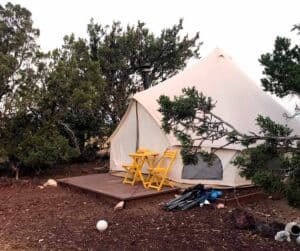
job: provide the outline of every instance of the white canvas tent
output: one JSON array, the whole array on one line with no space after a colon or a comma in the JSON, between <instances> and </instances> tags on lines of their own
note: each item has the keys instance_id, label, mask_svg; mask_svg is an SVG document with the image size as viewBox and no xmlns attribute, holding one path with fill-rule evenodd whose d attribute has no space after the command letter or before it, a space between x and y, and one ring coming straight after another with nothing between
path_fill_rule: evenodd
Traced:
<instances>
[{"instance_id":1,"label":"white canvas tent","mask_svg":"<svg viewBox=\"0 0 300 251\"><path fill-rule=\"evenodd\" d=\"M282 115L287 111L243 73L223 51L217 48L206 57L190 68L163 82L147 90L137 93L132 99L128 108L119 125L110 138L111 147L110 158L110 169L113 171L123 171L121 165L130 162L129 153L135 151L137 146L144 148L148 148L162 153L167 147L180 149L180 144L176 138L171 134L167 135L162 131L160 122L162 117L158 110L159 106L157 102L159 96L163 94L171 97L181 94L184 87L191 87L195 86L197 90L217 102L214 113L233 125L238 131L246 133L250 131L258 132L255 120L258 114L269 117L282 124L286 124L293 129L296 134L300 135L300 124L294 120L287 121ZM234 187L248 185L251 183L240 177L237 168L233 166L230 162L243 147L239 145L229 145L225 149L219 150L215 153L219 158L222 170L222 177L218 179L183 178L183 165L180 153L178 156L169 174L169 179L180 183L195 184L200 183L209 185L226 186ZM209 149L223 145L226 139L215 142L205 142L204 148Z\"/></svg>"}]
</instances>

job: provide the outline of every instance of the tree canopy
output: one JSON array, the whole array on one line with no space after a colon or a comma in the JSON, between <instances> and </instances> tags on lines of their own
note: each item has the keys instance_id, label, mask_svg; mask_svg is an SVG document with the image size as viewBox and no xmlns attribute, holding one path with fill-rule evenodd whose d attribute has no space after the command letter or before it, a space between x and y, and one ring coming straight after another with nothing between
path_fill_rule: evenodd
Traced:
<instances>
[{"instance_id":1,"label":"tree canopy","mask_svg":"<svg viewBox=\"0 0 300 251\"><path fill-rule=\"evenodd\" d=\"M199 58L199 49L202 43L198 41L199 39L199 32L189 39L188 35L180 36L183 29L183 21L182 19L176 24L170 28L163 29L159 35L156 35L147 28L145 23L139 21L136 25L128 25L124 29L120 22L115 22L110 26L103 26L96 23L92 20L88 26L89 43L92 60L98 62L101 68L102 73L106 83L106 88L105 109L110 120L112 121L112 130L120 120L126 109L130 97L138 91L142 90L142 67L148 64L151 68L149 74L150 84L154 85L172 76L185 67L188 60L192 57Z\"/></svg>"},{"instance_id":2,"label":"tree canopy","mask_svg":"<svg viewBox=\"0 0 300 251\"><path fill-rule=\"evenodd\" d=\"M14 5L8 2L5 7L0 5L0 96L1 108L0 112L1 117L13 111L14 109L13 105L15 96L19 89L26 88L25 86L30 87L36 82L36 71L35 66L37 66L39 55L39 48L36 43L36 39L39 35L39 30L34 28L31 18L31 14L27 9L23 8L19 5Z\"/></svg>"},{"instance_id":3,"label":"tree canopy","mask_svg":"<svg viewBox=\"0 0 300 251\"><path fill-rule=\"evenodd\" d=\"M18 5L8 3L4 6L0 6L0 76L0 87L1 91L0 102L0 150L1 156L8 160L13 170L18 170L22 166L27 166L40 171L41 165L52 165L62 160L70 159L67 157L75 154L67 139L61 135L59 130L51 120L45 119L39 105L42 92L42 80L47 72L46 67L45 59L47 55L41 52L39 47L36 42L39 35L39 30L33 27L33 23L31 17L31 13L26 9Z\"/></svg>"},{"instance_id":4,"label":"tree canopy","mask_svg":"<svg viewBox=\"0 0 300 251\"><path fill-rule=\"evenodd\" d=\"M274 48L272 52L261 55L259 61L264 67L264 72L263 70L264 77L261 81L263 86L265 90L275 94L280 97L283 97L289 94L295 94L299 95L300 91L300 49L299 45L293 45L291 39L284 37L278 36L275 41ZM295 25L293 29L299 31L300 27L299 25Z\"/></svg>"},{"instance_id":5,"label":"tree canopy","mask_svg":"<svg viewBox=\"0 0 300 251\"><path fill-rule=\"evenodd\" d=\"M39 30L34 27L30 11L17 4L8 3L0 6L0 158L8 160L13 170L26 169L32 169L39 172L45 167L80 158L86 160L94 157L99 146L115 128L125 111L130 98L133 94L142 89L142 67L146 64L150 65L151 69L149 77L152 85L173 75L184 67L191 57L199 57L199 48L201 44L198 33L191 37L179 34L183 31L183 20L169 28L163 29L161 33L157 35L150 31L143 22L123 27L120 22L114 22L110 27L95 23L93 20L87 25L88 39L76 38L74 34L65 36L62 46L49 52L42 52L37 42L39 35Z\"/></svg>"}]
</instances>

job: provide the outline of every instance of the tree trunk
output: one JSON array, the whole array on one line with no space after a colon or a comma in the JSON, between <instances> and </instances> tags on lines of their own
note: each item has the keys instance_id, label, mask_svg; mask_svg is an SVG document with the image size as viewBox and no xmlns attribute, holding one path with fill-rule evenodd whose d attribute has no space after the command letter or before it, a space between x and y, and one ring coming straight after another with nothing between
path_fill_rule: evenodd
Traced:
<instances>
[{"instance_id":1,"label":"tree trunk","mask_svg":"<svg viewBox=\"0 0 300 251\"><path fill-rule=\"evenodd\" d=\"M57 122L62 126L63 126L63 127L68 134L71 141L74 146L81 155L82 152L80 146L74 132L73 131L68 124L64 123L61 121Z\"/></svg>"},{"instance_id":2,"label":"tree trunk","mask_svg":"<svg viewBox=\"0 0 300 251\"><path fill-rule=\"evenodd\" d=\"M10 168L15 174L15 179L18 180L19 180L19 169L15 163L14 162L10 162L9 166L10 164Z\"/></svg>"}]
</instances>

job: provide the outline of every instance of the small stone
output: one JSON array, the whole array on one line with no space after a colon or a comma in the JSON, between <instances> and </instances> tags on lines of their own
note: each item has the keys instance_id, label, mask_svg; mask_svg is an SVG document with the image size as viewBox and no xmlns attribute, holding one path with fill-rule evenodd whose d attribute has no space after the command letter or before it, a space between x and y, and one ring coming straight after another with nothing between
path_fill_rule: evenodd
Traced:
<instances>
[{"instance_id":1,"label":"small stone","mask_svg":"<svg viewBox=\"0 0 300 251\"><path fill-rule=\"evenodd\" d=\"M209 205L211 203L207 200L205 200L204 203L205 205Z\"/></svg>"},{"instance_id":2,"label":"small stone","mask_svg":"<svg viewBox=\"0 0 300 251\"><path fill-rule=\"evenodd\" d=\"M291 241L290 234L290 233L284 230L282 231L277 232L274 238L277 241L281 242L286 241L290 242Z\"/></svg>"},{"instance_id":3,"label":"small stone","mask_svg":"<svg viewBox=\"0 0 300 251\"><path fill-rule=\"evenodd\" d=\"M57 182L53 179L47 179L49 180L45 183L44 184L43 186L45 187L48 186L57 187Z\"/></svg>"},{"instance_id":4,"label":"small stone","mask_svg":"<svg viewBox=\"0 0 300 251\"><path fill-rule=\"evenodd\" d=\"M217 203L217 209L221 209L225 208L225 205L223 203L219 203L218 205Z\"/></svg>"},{"instance_id":5,"label":"small stone","mask_svg":"<svg viewBox=\"0 0 300 251\"><path fill-rule=\"evenodd\" d=\"M125 202L123 201L121 201L115 205L114 210L115 211L120 210L124 208Z\"/></svg>"}]
</instances>

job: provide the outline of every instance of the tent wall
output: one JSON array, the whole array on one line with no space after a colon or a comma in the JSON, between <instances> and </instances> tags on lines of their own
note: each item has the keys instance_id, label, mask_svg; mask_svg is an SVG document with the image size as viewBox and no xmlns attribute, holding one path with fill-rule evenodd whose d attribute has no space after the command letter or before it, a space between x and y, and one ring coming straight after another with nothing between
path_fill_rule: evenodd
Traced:
<instances>
[{"instance_id":1,"label":"tent wall","mask_svg":"<svg viewBox=\"0 0 300 251\"><path fill-rule=\"evenodd\" d=\"M135 152L136 148L137 133L136 114L136 102L131 102L128 108L126 113L123 118L118 127L112 136L110 142L111 146L110 147L110 169L115 171L118 170L124 171L121 164L130 163L131 159L129 158L128 153Z\"/></svg>"},{"instance_id":2,"label":"tent wall","mask_svg":"<svg viewBox=\"0 0 300 251\"><path fill-rule=\"evenodd\" d=\"M162 153L168 146L169 148L169 143L166 136L162 131L159 126L153 118L149 113L143 106L138 103L138 109L139 131L139 147L143 148L147 148L157 152ZM144 166L143 171L146 172L145 168Z\"/></svg>"},{"instance_id":3,"label":"tent wall","mask_svg":"<svg viewBox=\"0 0 300 251\"><path fill-rule=\"evenodd\" d=\"M248 133L249 131L258 132L259 130L256 121L257 114L271 117L275 121L281 124L286 124L293 129L295 134L300 134L300 130L299 121L295 120L286 121L281 114L288 112L244 74L224 52L219 49L215 49L211 54L190 68L155 86L134 95L129 107L120 124L110 138L111 146L111 151L110 170L123 170L121 165L131 161L127 154L135 151L137 147L150 149L162 153L166 148L171 146L178 150L178 156L169 174L170 179L179 183L195 184L200 183L219 186L230 186L234 187L248 185L251 183L239 176L239 170L234 166L230 162L240 150L245 148L241 145L235 144L223 149L216 152L222 163L223 169L223 180L182 179L182 173L183 165L180 153L180 142L173 134L165 135L160 127L162 116L159 111L159 105L157 101L160 95L165 94L172 98L175 95L181 95L183 87L190 87L195 86L197 90L203 92L205 96L210 96L213 100L218 102L216 107L214 113L237 128L239 132ZM222 139L214 142L209 141L202 144L210 149L222 146L226 143L226 139Z\"/></svg>"},{"instance_id":4,"label":"tent wall","mask_svg":"<svg viewBox=\"0 0 300 251\"><path fill-rule=\"evenodd\" d=\"M299 121L294 119L286 120L282 114L289 112L271 97L268 93L264 92L261 87L248 78L231 59L231 58L219 49L215 49L211 54L194 65L157 85L139 93L135 94L133 98L142 104L159 125L163 115L159 111L159 105L157 101L160 95L164 94L171 98L182 94L182 88L194 87L208 97L211 97L216 104L213 113L219 116L225 121L234 126L239 132L244 133L254 132L258 133L260 130L256 122L258 114L269 117L276 122L287 126L293 129L294 133L300 135L300 130ZM213 142L209 141L204 141L203 146L210 147L219 147L227 143L225 138ZM167 137L172 145L178 145L181 143L170 133ZM232 144L229 148L239 150L245 149L241 144Z\"/></svg>"},{"instance_id":5,"label":"tent wall","mask_svg":"<svg viewBox=\"0 0 300 251\"><path fill-rule=\"evenodd\" d=\"M114 171L121 170L123 171L122 164L129 163L132 161L128 156L128 154L136 151L137 134L138 134L138 147L143 148L148 148L154 151L162 153L169 145L166 135L162 131L159 126L149 113L145 110L143 106L138 103L134 101L129 107L124 119L122 119L121 123L113 137L111 138L110 169ZM139 130L137 132L136 125L138 125Z\"/></svg>"},{"instance_id":6,"label":"tent wall","mask_svg":"<svg viewBox=\"0 0 300 251\"><path fill-rule=\"evenodd\" d=\"M153 118L142 105L136 102L132 102L129 107L117 130L111 140L110 169L113 171L124 171L122 168L122 164L128 163L132 162L128 155L128 154L136 150L137 135L138 133L138 147L147 148L162 153L167 148L171 146L166 136ZM173 166L170 170L169 175L169 179L179 183L194 184L202 183L207 185L228 186L243 186L251 183L240 177L238 173L238 169L229 162L234 158L237 152L236 150L224 149L217 151L216 154L221 160L223 168L223 180L218 180L182 179L183 162L180 153L180 147L170 147L177 150L178 154ZM145 166L142 170L146 173ZM139 129L137 134L137 125L138 125Z\"/></svg>"}]
</instances>

